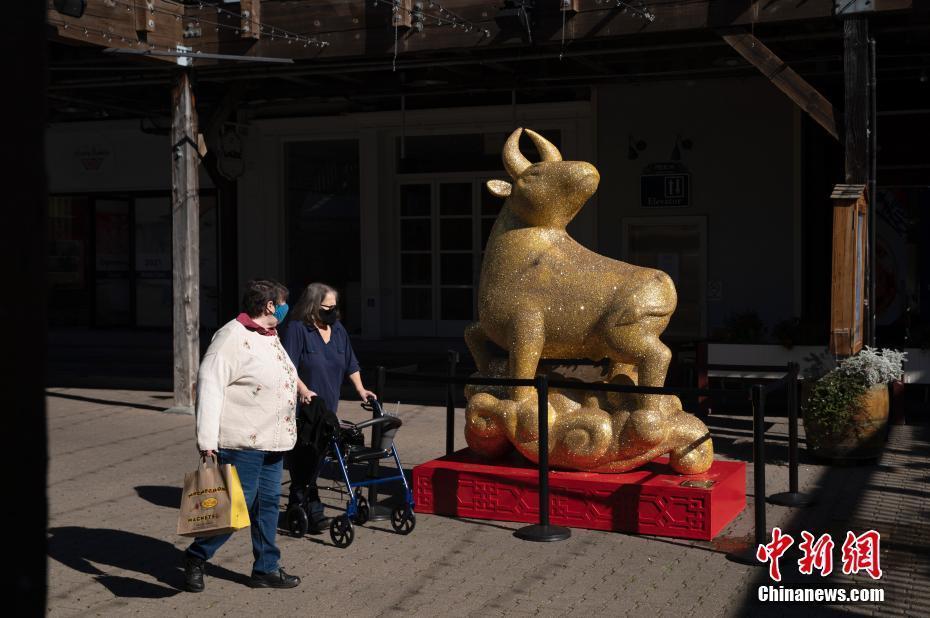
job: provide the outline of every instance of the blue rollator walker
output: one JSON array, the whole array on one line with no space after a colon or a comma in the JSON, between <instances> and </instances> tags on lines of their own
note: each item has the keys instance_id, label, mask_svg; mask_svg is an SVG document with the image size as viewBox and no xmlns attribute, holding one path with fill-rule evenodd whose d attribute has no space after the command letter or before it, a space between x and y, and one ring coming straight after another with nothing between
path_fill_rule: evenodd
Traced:
<instances>
[{"instance_id":1,"label":"blue rollator walker","mask_svg":"<svg viewBox=\"0 0 930 618\"><path fill-rule=\"evenodd\" d=\"M394 530L401 535L409 534L415 528L414 500L393 441L398 429L402 426L401 418L385 414L381 405L375 398L369 398L367 404L362 404L363 408L372 410L374 415L372 419L357 423L340 420L340 428L330 443L324 462L338 464L349 498L343 515L333 518L330 527L330 536L335 545L342 548L350 546L354 539L354 524L363 525L369 520L370 510L368 502L362 494L362 488L401 480L404 490L404 504L392 508L391 523ZM373 478L353 483L348 472L350 464L365 463L392 457L396 465L397 475ZM373 429L373 438L379 434L375 429L380 429L380 442L369 447L364 446L362 430L369 427ZM294 533L306 532L306 515L300 519L289 515L289 526ZM298 526L303 530L294 530Z\"/></svg>"}]
</instances>

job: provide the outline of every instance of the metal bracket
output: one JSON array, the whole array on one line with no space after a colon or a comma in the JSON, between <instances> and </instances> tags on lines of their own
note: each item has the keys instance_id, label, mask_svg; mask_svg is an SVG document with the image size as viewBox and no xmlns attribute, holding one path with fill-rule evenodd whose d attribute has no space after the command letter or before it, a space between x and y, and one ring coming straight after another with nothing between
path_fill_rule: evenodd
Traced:
<instances>
[{"instance_id":1,"label":"metal bracket","mask_svg":"<svg viewBox=\"0 0 930 618\"><path fill-rule=\"evenodd\" d=\"M196 25L195 26L196 22L192 21L186 24L182 35L184 39L193 38L197 38L202 37L202 27Z\"/></svg>"},{"instance_id":2,"label":"metal bracket","mask_svg":"<svg viewBox=\"0 0 930 618\"><path fill-rule=\"evenodd\" d=\"M842 16L875 11L875 0L834 0L835 12L835 16Z\"/></svg>"}]
</instances>

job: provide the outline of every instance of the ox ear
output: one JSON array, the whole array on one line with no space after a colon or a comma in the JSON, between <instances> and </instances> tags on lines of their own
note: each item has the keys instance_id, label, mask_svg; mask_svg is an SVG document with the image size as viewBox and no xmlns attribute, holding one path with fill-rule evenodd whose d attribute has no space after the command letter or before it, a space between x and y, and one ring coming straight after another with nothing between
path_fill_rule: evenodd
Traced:
<instances>
[{"instance_id":1,"label":"ox ear","mask_svg":"<svg viewBox=\"0 0 930 618\"><path fill-rule=\"evenodd\" d=\"M511 194L512 186L509 182L502 180L488 180L486 185L490 193L500 198L506 198Z\"/></svg>"}]
</instances>

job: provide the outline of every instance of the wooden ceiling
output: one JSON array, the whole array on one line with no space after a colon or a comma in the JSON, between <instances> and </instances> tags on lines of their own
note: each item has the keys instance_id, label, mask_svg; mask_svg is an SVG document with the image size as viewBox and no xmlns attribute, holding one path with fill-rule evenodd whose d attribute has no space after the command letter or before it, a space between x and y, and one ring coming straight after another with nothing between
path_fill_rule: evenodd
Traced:
<instances>
[{"instance_id":1,"label":"wooden ceiling","mask_svg":"<svg viewBox=\"0 0 930 618\"><path fill-rule=\"evenodd\" d=\"M429 0L422 0L422 12L445 22L442 26L427 16L424 28L393 27L392 0L288 0L223 4L156 0L88 0L85 15L77 19L58 14L49 0L50 75L49 92L51 122L106 117L155 117L167 112L174 58L125 57L103 52L104 48L174 49L179 45L208 53L291 58L295 63L278 65L198 59L193 61L198 107L209 110L234 94L238 104L261 108L265 114L330 113L397 108L400 94L407 95L407 108L459 103L464 92L475 102L509 102L514 91L522 102L585 98L591 85L657 79L688 79L757 74L722 38L725 29L744 25L799 73L828 93L842 70L842 27L833 13L835 0L635 0L618 7L616 0L569 0L576 11L561 12L559 0L535 0L529 26L507 13L514 3L447 0L429 7ZM912 9L910 0L877 0L870 20L878 43L880 80L917 79L930 65L930 29L925 7ZM241 11L252 10L260 22L260 33L245 32ZM417 11L416 0L397 0ZM654 22L643 17L643 9L655 15Z\"/></svg>"}]
</instances>

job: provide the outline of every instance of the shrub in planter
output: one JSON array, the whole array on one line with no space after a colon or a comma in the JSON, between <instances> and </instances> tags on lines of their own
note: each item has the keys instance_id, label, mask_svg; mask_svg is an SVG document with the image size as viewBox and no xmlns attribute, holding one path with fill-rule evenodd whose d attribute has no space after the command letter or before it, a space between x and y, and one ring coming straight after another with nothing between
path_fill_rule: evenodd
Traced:
<instances>
[{"instance_id":1,"label":"shrub in planter","mask_svg":"<svg viewBox=\"0 0 930 618\"><path fill-rule=\"evenodd\" d=\"M816 455L832 459L869 459L879 456L885 440L888 414L888 383L902 378L905 353L889 349L880 350L866 346L861 352L845 359L814 382L803 409L808 445Z\"/></svg>"}]
</instances>

